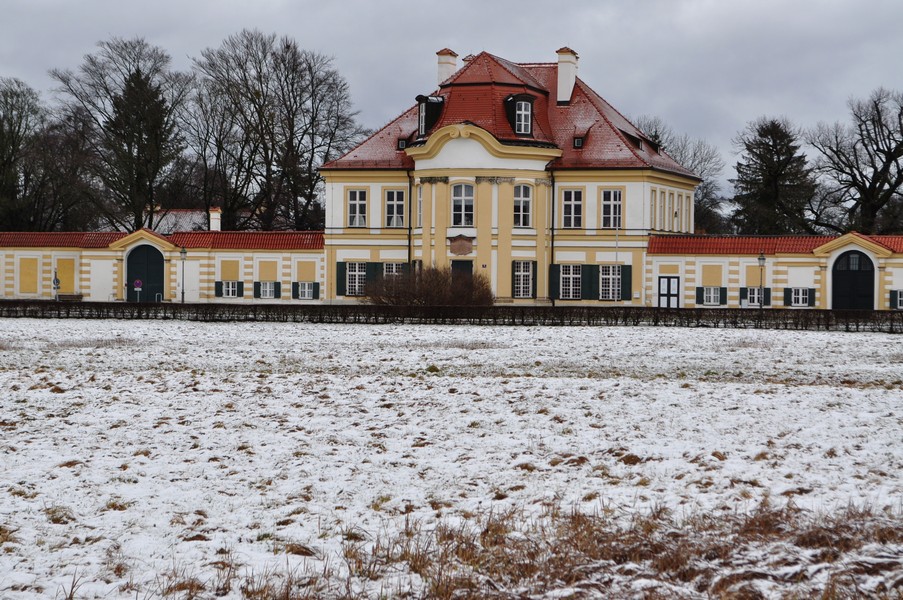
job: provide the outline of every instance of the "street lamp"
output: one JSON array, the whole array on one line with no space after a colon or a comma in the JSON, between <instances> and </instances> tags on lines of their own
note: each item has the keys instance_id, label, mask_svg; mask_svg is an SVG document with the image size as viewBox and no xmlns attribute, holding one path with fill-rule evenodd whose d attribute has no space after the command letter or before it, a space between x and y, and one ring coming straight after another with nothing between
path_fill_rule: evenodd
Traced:
<instances>
[{"instance_id":1,"label":"street lamp","mask_svg":"<svg viewBox=\"0 0 903 600\"><path fill-rule=\"evenodd\" d=\"M766 258L763 251L761 251L757 259L760 273L759 298L760 322L763 315L764 301L764 269L766 261Z\"/></svg>"},{"instance_id":2,"label":"street lamp","mask_svg":"<svg viewBox=\"0 0 903 600\"><path fill-rule=\"evenodd\" d=\"M187 255L187 249L183 246L180 251L181 263L182 270L181 277L181 303L184 304L185 302L185 263Z\"/></svg>"}]
</instances>

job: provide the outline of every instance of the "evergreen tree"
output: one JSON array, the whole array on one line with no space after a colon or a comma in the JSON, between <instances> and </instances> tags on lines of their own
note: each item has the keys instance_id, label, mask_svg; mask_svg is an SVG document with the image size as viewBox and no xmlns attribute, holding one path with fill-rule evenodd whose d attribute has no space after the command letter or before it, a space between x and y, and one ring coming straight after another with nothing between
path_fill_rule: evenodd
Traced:
<instances>
[{"instance_id":1,"label":"evergreen tree","mask_svg":"<svg viewBox=\"0 0 903 600\"><path fill-rule=\"evenodd\" d=\"M787 120L763 117L749 124L735 141L742 155L736 166L737 178L730 181L736 187L733 203L736 207L731 217L735 230L741 234L773 234L818 233L817 225L811 221L809 210L818 189L812 170L808 165L806 155L800 151L799 133Z\"/></svg>"}]
</instances>

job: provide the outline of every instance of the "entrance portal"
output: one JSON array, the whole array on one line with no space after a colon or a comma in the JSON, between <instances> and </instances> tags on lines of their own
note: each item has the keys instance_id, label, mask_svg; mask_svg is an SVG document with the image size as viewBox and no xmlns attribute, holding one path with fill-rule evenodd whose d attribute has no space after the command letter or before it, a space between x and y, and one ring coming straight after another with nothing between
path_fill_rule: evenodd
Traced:
<instances>
[{"instance_id":1,"label":"entrance portal","mask_svg":"<svg viewBox=\"0 0 903 600\"><path fill-rule=\"evenodd\" d=\"M130 253L127 260L126 280L127 290L127 302L159 302L163 300L164 286L164 261L162 253L154 247L144 244L133 249ZM135 285L140 283L140 290L136 289L139 285Z\"/></svg>"},{"instance_id":2,"label":"entrance portal","mask_svg":"<svg viewBox=\"0 0 903 600\"><path fill-rule=\"evenodd\" d=\"M874 310L874 265L867 255L859 251L848 251L841 255L834 264L832 271L832 309L845 309Z\"/></svg>"}]
</instances>

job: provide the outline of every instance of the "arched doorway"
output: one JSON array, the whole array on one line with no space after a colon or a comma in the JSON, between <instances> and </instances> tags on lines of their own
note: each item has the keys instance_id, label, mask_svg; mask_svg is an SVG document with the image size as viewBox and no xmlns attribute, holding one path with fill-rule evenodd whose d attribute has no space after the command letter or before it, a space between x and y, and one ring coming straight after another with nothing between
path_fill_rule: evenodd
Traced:
<instances>
[{"instance_id":1,"label":"arched doorway","mask_svg":"<svg viewBox=\"0 0 903 600\"><path fill-rule=\"evenodd\" d=\"M164 291L164 261L162 253L154 247L145 244L136 247L129 254L127 261L127 274L126 278L127 292L127 302L158 302L162 300ZM140 283L140 292L136 288L136 283Z\"/></svg>"},{"instance_id":2,"label":"arched doorway","mask_svg":"<svg viewBox=\"0 0 903 600\"><path fill-rule=\"evenodd\" d=\"M871 260L866 254L856 250L843 253L835 262L832 271L832 309L849 309L874 310L874 265Z\"/></svg>"}]
</instances>

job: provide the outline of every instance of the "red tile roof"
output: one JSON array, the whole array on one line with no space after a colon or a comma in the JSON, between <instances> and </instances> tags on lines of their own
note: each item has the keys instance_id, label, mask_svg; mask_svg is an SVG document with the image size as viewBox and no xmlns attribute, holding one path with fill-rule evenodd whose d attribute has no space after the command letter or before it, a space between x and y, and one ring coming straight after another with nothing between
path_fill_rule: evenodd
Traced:
<instances>
[{"instance_id":1,"label":"red tile roof","mask_svg":"<svg viewBox=\"0 0 903 600\"><path fill-rule=\"evenodd\" d=\"M651 168L691 177L695 176L663 152L658 152L648 138L579 78L569 105L557 106L557 63L514 63L484 52L471 59L432 94L445 97L445 106L432 131L451 124L470 123L486 130L503 143L549 145L562 149L563 155L552 164L557 169ZM415 143L417 128L417 108L416 104L344 156L325 165L323 169L413 169L414 163L404 152L397 149L398 138L402 138ZM504 99L511 94L528 93L534 96L533 136L528 138L515 134L505 112ZM584 137L583 149L573 149L573 138L578 135Z\"/></svg>"},{"instance_id":2,"label":"red tile roof","mask_svg":"<svg viewBox=\"0 0 903 600\"><path fill-rule=\"evenodd\" d=\"M234 249L241 250L320 250L324 248L323 231L275 231L271 232L257 231L207 231L203 232L179 232L171 234L168 238L171 243L187 248L200 248L218 250Z\"/></svg>"},{"instance_id":3,"label":"red tile roof","mask_svg":"<svg viewBox=\"0 0 903 600\"><path fill-rule=\"evenodd\" d=\"M125 237L130 234L120 232L0 232L0 247L55 247L78 248L105 248L114 242Z\"/></svg>"},{"instance_id":4,"label":"red tile roof","mask_svg":"<svg viewBox=\"0 0 903 600\"><path fill-rule=\"evenodd\" d=\"M677 235L673 236L650 236L648 254L692 255L697 254L722 255L757 255L762 252L766 255L785 254L810 254L817 248L836 239L841 236L728 236L706 235ZM853 235L883 246L896 253L903 253L903 236L879 235L865 235L854 232Z\"/></svg>"}]
</instances>

